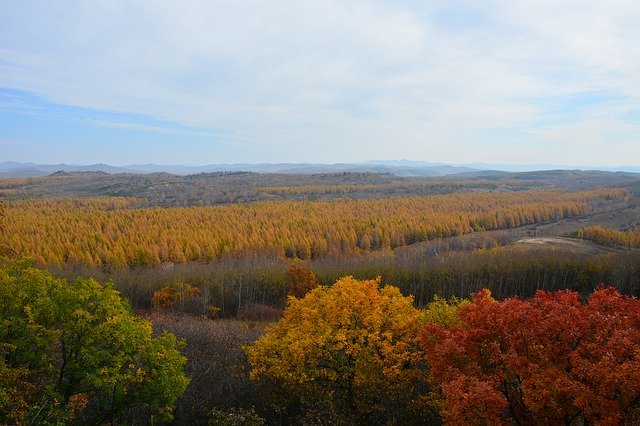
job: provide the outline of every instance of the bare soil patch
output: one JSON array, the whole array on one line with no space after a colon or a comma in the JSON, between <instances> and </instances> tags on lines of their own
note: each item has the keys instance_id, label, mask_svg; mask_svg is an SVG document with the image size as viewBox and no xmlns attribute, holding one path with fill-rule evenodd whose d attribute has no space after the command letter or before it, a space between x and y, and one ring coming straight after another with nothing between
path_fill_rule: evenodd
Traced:
<instances>
[{"instance_id":1,"label":"bare soil patch","mask_svg":"<svg viewBox=\"0 0 640 426\"><path fill-rule=\"evenodd\" d=\"M636 227L640 227L640 205L637 200L634 200L634 204L625 206L617 210L610 211L591 215L561 220L556 222L538 225L534 225L523 227L526 231L526 235L533 237L552 236L567 236L574 235L583 227L598 225L606 228L619 229L628 229Z\"/></svg>"},{"instance_id":2,"label":"bare soil patch","mask_svg":"<svg viewBox=\"0 0 640 426\"><path fill-rule=\"evenodd\" d=\"M528 237L517 240L516 244L542 246L552 248L568 249L582 253L593 254L597 254L615 251L620 251L620 249L616 247L603 246L592 242L575 238L561 237Z\"/></svg>"}]
</instances>

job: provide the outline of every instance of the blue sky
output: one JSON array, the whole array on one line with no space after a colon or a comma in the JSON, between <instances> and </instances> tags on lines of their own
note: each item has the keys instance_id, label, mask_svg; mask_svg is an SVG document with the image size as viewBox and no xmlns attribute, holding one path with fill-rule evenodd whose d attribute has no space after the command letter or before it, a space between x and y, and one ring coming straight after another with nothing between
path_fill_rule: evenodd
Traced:
<instances>
[{"instance_id":1,"label":"blue sky","mask_svg":"<svg viewBox=\"0 0 640 426\"><path fill-rule=\"evenodd\" d=\"M117 165L140 163L189 164L248 162L355 162L373 159L405 159L452 163L533 163L606 166L640 164L640 3L633 1L459 1L443 2L330 0L288 1L51 1L7 0L0 3L0 161L84 164L102 162Z\"/></svg>"}]
</instances>

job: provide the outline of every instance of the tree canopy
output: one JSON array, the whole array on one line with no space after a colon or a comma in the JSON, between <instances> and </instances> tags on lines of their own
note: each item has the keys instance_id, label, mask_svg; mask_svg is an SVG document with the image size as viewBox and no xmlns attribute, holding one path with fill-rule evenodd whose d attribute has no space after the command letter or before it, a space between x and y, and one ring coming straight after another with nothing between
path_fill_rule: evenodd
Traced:
<instances>
[{"instance_id":1,"label":"tree canopy","mask_svg":"<svg viewBox=\"0 0 640 426\"><path fill-rule=\"evenodd\" d=\"M578 192L543 190L513 192L477 192L442 195L323 201L276 201L206 207L164 208L139 208L139 199L118 197L14 200L6 204L6 230L0 234L0 241L14 253L35 258L39 263L59 265L79 263L98 266L157 265L166 262L210 261L230 253L249 253L259 251L273 251L290 258L304 259L385 250L442 237L454 236L492 229L505 229L576 216L609 208L610 203L626 201L630 194L626 189L605 188Z\"/></svg>"},{"instance_id":2,"label":"tree canopy","mask_svg":"<svg viewBox=\"0 0 640 426\"><path fill-rule=\"evenodd\" d=\"M307 421L333 420L345 422L387 422L413 419L417 421L424 406L421 395L428 390L428 373L422 361L418 344L418 336L421 325L422 313L413 307L412 298L403 296L397 288L392 286L378 288L379 280L360 281L350 277L343 277L331 287L317 287L301 299L290 297L282 319L254 344L246 349L252 369L251 377L270 385L272 401L281 405L277 408L289 416L303 415Z\"/></svg>"},{"instance_id":3,"label":"tree canopy","mask_svg":"<svg viewBox=\"0 0 640 426\"><path fill-rule=\"evenodd\" d=\"M110 285L102 285L92 279L80 279L72 283L53 277L50 273L34 268L29 261L19 261L0 269L0 374L3 378L0 388L0 422L37 423L79 421L85 423L126 420L129 415L143 416L148 422L153 415L157 419L170 419L173 405L189 383L183 371L186 359L179 353L180 344L172 334L166 333L154 338L150 323L134 315L129 306Z\"/></svg>"},{"instance_id":4,"label":"tree canopy","mask_svg":"<svg viewBox=\"0 0 640 426\"><path fill-rule=\"evenodd\" d=\"M583 227L578 233L578 237L590 240L603 244L615 246L621 246L629 248L636 248L640 247L640 228L634 228L623 231L603 227L596 225L595 226Z\"/></svg>"},{"instance_id":5,"label":"tree canopy","mask_svg":"<svg viewBox=\"0 0 640 426\"><path fill-rule=\"evenodd\" d=\"M636 424L640 418L640 300L620 296L613 288L595 291L584 304L580 302L577 293L566 291L554 293L538 291L534 298L526 300L514 298L496 302L487 289L477 293L471 302L460 307L459 314L461 324L447 328L435 323L428 324L422 338L434 376L441 386L445 399L442 412L445 421L455 424Z\"/></svg>"}]
</instances>

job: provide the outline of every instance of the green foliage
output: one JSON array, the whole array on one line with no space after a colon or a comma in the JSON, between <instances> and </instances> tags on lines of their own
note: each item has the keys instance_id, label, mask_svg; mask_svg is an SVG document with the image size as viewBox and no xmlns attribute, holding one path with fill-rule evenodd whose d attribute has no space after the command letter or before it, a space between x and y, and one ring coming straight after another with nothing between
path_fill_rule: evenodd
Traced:
<instances>
[{"instance_id":1,"label":"green foliage","mask_svg":"<svg viewBox=\"0 0 640 426\"><path fill-rule=\"evenodd\" d=\"M18 423L22 423L29 406L26 397L29 390L29 384L24 380L28 370L24 368L12 368L6 364L5 356L11 353L15 348L11 345L2 343L0 347L0 383L0 422L5 417L13 420Z\"/></svg>"},{"instance_id":2,"label":"green foliage","mask_svg":"<svg viewBox=\"0 0 640 426\"><path fill-rule=\"evenodd\" d=\"M2 354L0 369L8 369L14 383L0 393L0 400L21 388L27 391L24 396L28 404L16 412L16 405L0 403L0 421L67 422L76 419L83 421L112 421L129 407L142 405L148 407L158 419L170 419L173 405L189 383L182 370L186 361L179 351L180 345L173 335L166 333L154 339L150 323L134 316L129 306L110 285L104 286L92 279L80 279L73 283L54 278L50 273L34 268L29 261L18 261L0 270L0 299L3 303L0 313L0 344L7 348Z\"/></svg>"},{"instance_id":3,"label":"green foliage","mask_svg":"<svg viewBox=\"0 0 640 426\"><path fill-rule=\"evenodd\" d=\"M446 328L454 326L460 326L462 323L459 316L459 309L471 302L466 299L461 299L454 296L447 300L435 294L432 302L428 304L424 310L425 322L434 323Z\"/></svg>"}]
</instances>

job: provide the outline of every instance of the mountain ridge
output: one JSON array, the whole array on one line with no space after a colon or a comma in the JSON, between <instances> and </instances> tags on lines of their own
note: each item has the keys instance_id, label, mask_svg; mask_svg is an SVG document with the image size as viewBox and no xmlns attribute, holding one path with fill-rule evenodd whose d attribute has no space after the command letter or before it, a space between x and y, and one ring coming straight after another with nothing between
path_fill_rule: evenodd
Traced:
<instances>
[{"instance_id":1,"label":"mountain ridge","mask_svg":"<svg viewBox=\"0 0 640 426\"><path fill-rule=\"evenodd\" d=\"M262 173L279 173L304 174L357 172L374 173L387 173L402 177L437 177L489 171L504 172L513 172L551 170L594 170L616 172L640 173L640 166L601 167L556 165L547 164L531 165L488 164L484 163L460 164L433 163L409 160L371 160L366 162L325 164L319 163L247 163L211 164L199 166L179 165L161 165L153 163L114 166L102 163L84 165L60 163L56 164L39 164L31 162L21 162L9 161L0 163L0 177L34 177L45 176L59 171L72 172L98 171L111 174L120 173L168 173L182 175L217 172L244 171Z\"/></svg>"}]
</instances>

